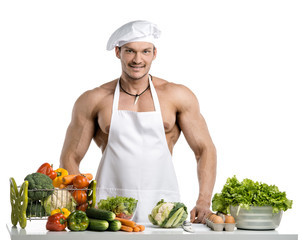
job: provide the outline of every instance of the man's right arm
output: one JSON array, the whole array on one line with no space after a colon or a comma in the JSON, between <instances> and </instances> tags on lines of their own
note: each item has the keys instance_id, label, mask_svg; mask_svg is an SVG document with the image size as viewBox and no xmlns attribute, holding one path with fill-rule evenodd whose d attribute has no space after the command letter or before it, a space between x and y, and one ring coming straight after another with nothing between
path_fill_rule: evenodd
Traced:
<instances>
[{"instance_id":1,"label":"man's right arm","mask_svg":"<svg viewBox=\"0 0 303 240\"><path fill-rule=\"evenodd\" d=\"M94 105L92 101L90 92L86 92L80 96L75 103L72 114L72 118L67 130L64 143L61 154L60 161L60 167L65 169L71 174L76 174L80 173L79 166L81 161L86 153L88 149L94 134L95 129L94 116Z\"/></svg>"}]
</instances>

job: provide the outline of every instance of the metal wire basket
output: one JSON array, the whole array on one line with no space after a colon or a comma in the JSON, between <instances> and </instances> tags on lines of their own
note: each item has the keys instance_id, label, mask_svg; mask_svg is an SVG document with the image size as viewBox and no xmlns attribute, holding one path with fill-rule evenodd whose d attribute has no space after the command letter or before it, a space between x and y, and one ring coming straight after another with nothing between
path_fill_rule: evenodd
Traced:
<instances>
[{"instance_id":1,"label":"metal wire basket","mask_svg":"<svg viewBox=\"0 0 303 240\"><path fill-rule=\"evenodd\" d=\"M17 226L18 222L21 228L25 228L27 224L27 220L38 220L47 219L50 215L53 210L60 208L65 208L72 212L79 206L75 200L72 196L74 191L85 191L87 195L87 203L88 207L94 207L96 203L96 181L93 179L87 189L81 189L67 188L61 189L57 188L53 189L28 189L28 181L24 181L21 186L17 186L14 178L10 178L10 189L11 211L11 221L13 226ZM46 196L41 200L33 201L27 196L32 192L36 192L39 191L42 196Z\"/></svg>"}]
</instances>

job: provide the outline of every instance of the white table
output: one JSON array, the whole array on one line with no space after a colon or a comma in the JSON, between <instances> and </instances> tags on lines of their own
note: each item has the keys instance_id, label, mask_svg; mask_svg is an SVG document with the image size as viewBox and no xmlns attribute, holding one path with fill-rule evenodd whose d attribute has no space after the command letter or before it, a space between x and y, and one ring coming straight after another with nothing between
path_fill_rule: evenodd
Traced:
<instances>
[{"instance_id":1,"label":"white table","mask_svg":"<svg viewBox=\"0 0 303 240\"><path fill-rule=\"evenodd\" d=\"M14 227L10 224L6 225L12 240L79 240L101 239L112 240L118 240L125 239L134 240L138 239L143 240L173 240L206 239L213 240L222 239L227 240L231 239L242 240L298 240L298 234L291 232L279 232L279 230L261 231L257 231L237 230L230 232L223 231L219 232L213 231L203 224L193 224L193 228L195 229L195 233L190 233L184 232L182 228L172 229L162 229L146 223L146 228L144 232L133 233L123 232L122 231L114 232L107 231L101 232L88 231L78 232L65 231L59 232L53 232L47 231L45 227L46 223L46 220L35 220L31 221L28 221L26 228L22 229L18 226Z\"/></svg>"}]
</instances>

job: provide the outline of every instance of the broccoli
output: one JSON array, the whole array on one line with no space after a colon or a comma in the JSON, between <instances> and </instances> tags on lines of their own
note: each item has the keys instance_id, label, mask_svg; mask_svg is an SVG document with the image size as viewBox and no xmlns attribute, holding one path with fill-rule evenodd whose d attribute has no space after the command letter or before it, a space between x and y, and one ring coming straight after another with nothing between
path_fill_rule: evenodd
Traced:
<instances>
[{"instance_id":1,"label":"broccoli","mask_svg":"<svg viewBox=\"0 0 303 240\"><path fill-rule=\"evenodd\" d=\"M28 196L31 200L35 201L38 200L42 200L53 193L54 189L51 178L41 173L35 172L37 173L33 173L26 176L24 180L27 180L28 182Z\"/></svg>"},{"instance_id":2,"label":"broccoli","mask_svg":"<svg viewBox=\"0 0 303 240\"><path fill-rule=\"evenodd\" d=\"M26 216L29 217L42 217L47 215L43 206L42 205L39 201L31 201L27 203L29 204L28 205L26 211Z\"/></svg>"}]
</instances>

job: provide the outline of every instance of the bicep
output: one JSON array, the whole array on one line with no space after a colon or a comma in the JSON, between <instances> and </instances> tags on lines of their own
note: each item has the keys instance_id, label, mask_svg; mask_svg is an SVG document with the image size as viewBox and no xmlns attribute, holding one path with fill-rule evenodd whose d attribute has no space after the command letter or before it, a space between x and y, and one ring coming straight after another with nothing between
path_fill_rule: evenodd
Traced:
<instances>
[{"instance_id":1,"label":"bicep","mask_svg":"<svg viewBox=\"0 0 303 240\"><path fill-rule=\"evenodd\" d=\"M88 149L94 134L94 130L95 128L94 124L94 120L91 114L88 110L85 102L77 101L74 106L71 121L67 129L65 140L62 152L62 158L72 158L78 162L83 158Z\"/></svg>"},{"instance_id":2,"label":"bicep","mask_svg":"<svg viewBox=\"0 0 303 240\"><path fill-rule=\"evenodd\" d=\"M209 147L214 147L209 132L206 122L204 118L200 112L199 104L197 99L192 92L186 92L184 98L180 104L180 109L177 116L177 120L181 130L183 132L184 136L192 150L193 150L197 158L201 157L203 151Z\"/></svg>"}]
</instances>

